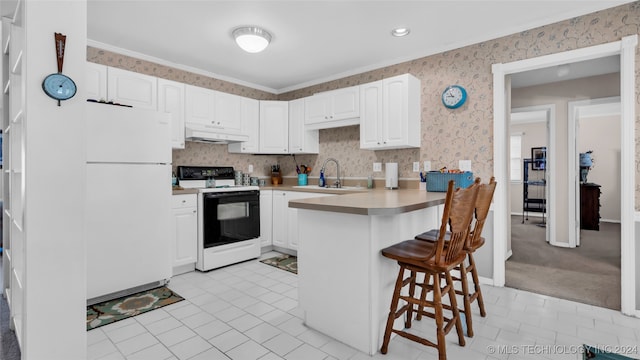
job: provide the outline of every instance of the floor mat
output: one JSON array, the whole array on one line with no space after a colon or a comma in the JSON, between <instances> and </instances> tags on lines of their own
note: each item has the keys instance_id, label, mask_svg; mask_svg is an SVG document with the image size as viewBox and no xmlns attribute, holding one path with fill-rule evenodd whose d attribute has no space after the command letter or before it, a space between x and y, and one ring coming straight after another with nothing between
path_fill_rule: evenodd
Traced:
<instances>
[{"instance_id":1,"label":"floor mat","mask_svg":"<svg viewBox=\"0 0 640 360\"><path fill-rule=\"evenodd\" d=\"M121 320L178 302L184 300L181 296L164 286L115 299L87 306L87 331Z\"/></svg>"},{"instance_id":2,"label":"floor mat","mask_svg":"<svg viewBox=\"0 0 640 360\"><path fill-rule=\"evenodd\" d=\"M260 260L261 262L278 268L284 270L297 274L297 256L286 255L282 255L262 260Z\"/></svg>"}]
</instances>

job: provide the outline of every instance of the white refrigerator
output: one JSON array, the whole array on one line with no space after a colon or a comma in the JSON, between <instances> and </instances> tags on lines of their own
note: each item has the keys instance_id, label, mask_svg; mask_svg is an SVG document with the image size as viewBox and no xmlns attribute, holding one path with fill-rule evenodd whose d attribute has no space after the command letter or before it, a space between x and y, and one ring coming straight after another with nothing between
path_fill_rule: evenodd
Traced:
<instances>
[{"instance_id":1,"label":"white refrigerator","mask_svg":"<svg viewBox=\"0 0 640 360\"><path fill-rule=\"evenodd\" d=\"M171 146L170 137L171 119L169 114L146 110L96 103L87 103L86 140L86 201L85 230L87 245L87 299L103 300L164 282L171 277L170 240L171 212L170 208L171 186Z\"/></svg>"}]
</instances>

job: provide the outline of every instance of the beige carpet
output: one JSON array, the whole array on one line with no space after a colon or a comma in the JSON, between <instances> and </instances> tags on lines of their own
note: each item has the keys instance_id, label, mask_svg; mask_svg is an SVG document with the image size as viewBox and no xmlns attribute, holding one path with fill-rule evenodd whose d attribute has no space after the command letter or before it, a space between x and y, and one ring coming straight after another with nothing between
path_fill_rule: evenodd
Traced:
<instances>
[{"instance_id":1,"label":"beige carpet","mask_svg":"<svg viewBox=\"0 0 640 360\"><path fill-rule=\"evenodd\" d=\"M535 225L539 221L535 218L530 218L525 224L521 224L522 216L512 216L512 256L506 263L506 286L560 298L617 310L620 310L620 225L600 222L600 231L581 230L581 246L573 249L551 246L545 242L545 228Z\"/></svg>"}]
</instances>

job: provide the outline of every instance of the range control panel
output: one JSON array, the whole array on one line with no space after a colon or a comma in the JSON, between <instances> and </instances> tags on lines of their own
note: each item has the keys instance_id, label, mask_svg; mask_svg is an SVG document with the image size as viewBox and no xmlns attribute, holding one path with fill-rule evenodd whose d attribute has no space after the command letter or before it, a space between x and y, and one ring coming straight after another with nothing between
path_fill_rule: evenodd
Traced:
<instances>
[{"instance_id":1,"label":"range control panel","mask_svg":"<svg viewBox=\"0 0 640 360\"><path fill-rule=\"evenodd\" d=\"M217 180L226 179L234 179L234 171L233 167L218 167L196 166L178 166L177 168L179 180L205 180L212 177Z\"/></svg>"}]
</instances>

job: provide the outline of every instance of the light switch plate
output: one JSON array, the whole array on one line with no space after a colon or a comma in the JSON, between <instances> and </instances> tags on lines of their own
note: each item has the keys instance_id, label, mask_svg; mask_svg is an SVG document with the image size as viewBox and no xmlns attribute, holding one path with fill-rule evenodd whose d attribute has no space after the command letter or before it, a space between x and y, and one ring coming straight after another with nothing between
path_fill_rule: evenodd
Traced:
<instances>
[{"instance_id":1,"label":"light switch plate","mask_svg":"<svg viewBox=\"0 0 640 360\"><path fill-rule=\"evenodd\" d=\"M253 170L253 165L248 165L248 173L252 173L254 169Z\"/></svg>"},{"instance_id":2,"label":"light switch plate","mask_svg":"<svg viewBox=\"0 0 640 360\"><path fill-rule=\"evenodd\" d=\"M418 162L413 162L413 172L420 172L420 163Z\"/></svg>"},{"instance_id":3,"label":"light switch plate","mask_svg":"<svg viewBox=\"0 0 640 360\"><path fill-rule=\"evenodd\" d=\"M374 163L373 164L373 171L376 172L381 172L382 170L382 163L376 162Z\"/></svg>"},{"instance_id":4,"label":"light switch plate","mask_svg":"<svg viewBox=\"0 0 640 360\"><path fill-rule=\"evenodd\" d=\"M459 169L463 171L471 171L471 160L459 160Z\"/></svg>"},{"instance_id":5,"label":"light switch plate","mask_svg":"<svg viewBox=\"0 0 640 360\"><path fill-rule=\"evenodd\" d=\"M424 161L424 171L429 172L427 171L431 171L431 161Z\"/></svg>"}]
</instances>

